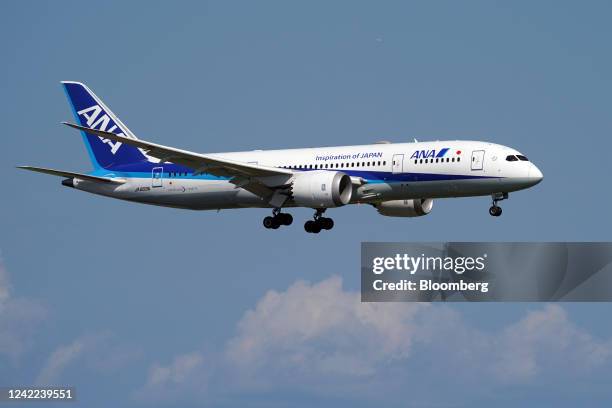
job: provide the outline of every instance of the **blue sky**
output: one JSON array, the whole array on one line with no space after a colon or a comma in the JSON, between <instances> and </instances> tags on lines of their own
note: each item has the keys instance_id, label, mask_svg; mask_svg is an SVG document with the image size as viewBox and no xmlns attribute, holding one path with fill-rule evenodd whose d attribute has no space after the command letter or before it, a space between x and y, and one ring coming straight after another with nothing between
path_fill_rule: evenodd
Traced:
<instances>
[{"instance_id":1,"label":"blue sky","mask_svg":"<svg viewBox=\"0 0 612 408\"><path fill-rule=\"evenodd\" d=\"M4 188L0 208L0 385L46 383L74 385L82 406L279 406L458 405L489 404L501 397L509 407L530 402L540 405L611 404L608 380L612 371L612 331L609 304L547 304L359 305L359 248L362 241L555 241L610 240L607 207L612 195L603 178L611 171L612 100L611 7L608 2L193 2L106 2L99 4L64 2L4 2L0 16L3 134L0 151ZM460 139L486 140L515 147L533 160L546 176L538 187L511 195L500 218L488 216L489 198L437 200L428 217L402 220L382 217L367 205L329 211L337 223L332 233L305 234L301 226L311 210L294 210L295 225L272 232L260 227L267 210L195 212L144 206L97 197L62 187L59 179L15 170L14 165L29 164L79 171L91 169L79 135L58 123L71 117L59 80L84 80L140 138L202 152L356 144L386 139L393 141Z\"/></svg>"}]
</instances>

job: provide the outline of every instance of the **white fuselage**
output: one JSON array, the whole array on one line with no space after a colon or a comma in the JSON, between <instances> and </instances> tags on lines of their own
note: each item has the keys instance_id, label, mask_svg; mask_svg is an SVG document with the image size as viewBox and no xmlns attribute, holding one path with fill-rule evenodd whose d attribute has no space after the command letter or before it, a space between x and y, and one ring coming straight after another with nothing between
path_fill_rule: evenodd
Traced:
<instances>
[{"instance_id":1,"label":"white fuselage","mask_svg":"<svg viewBox=\"0 0 612 408\"><path fill-rule=\"evenodd\" d=\"M398 143L278 150L234 152L214 154L209 156L271 167L290 168L298 172L315 170L338 171L348 174L354 181L351 203L376 203L390 200L478 196L516 191L536 185L542 178L542 173L532 162L524 160L507 161L509 155L521 155L516 150L497 144L473 141L437 141L432 142ZM89 192L125 200L164 206L199 210L254 207L272 207L264 199L229 182L228 178L217 177L206 174L195 175L188 171L174 172L172 163L160 163L150 172L140 171L112 172L101 170L91 173L99 176L123 178L127 182L117 185L74 179L74 187ZM296 206L290 200L285 206Z\"/></svg>"}]
</instances>

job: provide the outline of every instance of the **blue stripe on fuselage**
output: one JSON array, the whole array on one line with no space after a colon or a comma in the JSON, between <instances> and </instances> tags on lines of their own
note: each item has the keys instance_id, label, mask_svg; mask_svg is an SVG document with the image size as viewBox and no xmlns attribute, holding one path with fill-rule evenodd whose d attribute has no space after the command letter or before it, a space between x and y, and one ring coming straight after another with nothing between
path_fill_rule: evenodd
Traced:
<instances>
[{"instance_id":1,"label":"blue stripe on fuselage","mask_svg":"<svg viewBox=\"0 0 612 408\"><path fill-rule=\"evenodd\" d=\"M184 166L172 163L164 163L138 162L117 166L111 171L103 169L98 169L90 173L91 175L106 176L113 174L117 177L134 178L151 178L152 168L163 167L163 178L168 178L168 173L175 173L170 179L216 180L228 180L232 177L220 177L209 174L193 175L192 169ZM304 169L296 171L313 171L317 170L334 171L340 171L350 176L363 178L370 183L401 182L438 181L462 180L467 179L483 179L498 178L489 176L469 175L440 174L432 173L396 173L379 171L343 169ZM175 175L187 173L187 175Z\"/></svg>"}]
</instances>

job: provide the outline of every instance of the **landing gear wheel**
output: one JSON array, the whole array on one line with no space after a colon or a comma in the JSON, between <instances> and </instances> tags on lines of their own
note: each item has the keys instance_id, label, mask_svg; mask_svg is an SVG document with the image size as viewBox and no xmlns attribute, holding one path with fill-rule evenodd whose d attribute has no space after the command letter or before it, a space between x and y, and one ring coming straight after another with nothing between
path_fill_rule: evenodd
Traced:
<instances>
[{"instance_id":1,"label":"landing gear wheel","mask_svg":"<svg viewBox=\"0 0 612 408\"><path fill-rule=\"evenodd\" d=\"M323 209L316 209L313 219L308 221L304 224L304 228L306 232L313 233L318 233L322 230L329 230L333 228L334 224L333 220L330 218L323 217L323 214L325 211L324 207Z\"/></svg>"},{"instance_id":2,"label":"landing gear wheel","mask_svg":"<svg viewBox=\"0 0 612 408\"><path fill-rule=\"evenodd\" d=\"M304 227L305 231L309 233L313 233L314 232L313 228L314 229L315 222L311 220L305 222Z\"/></svg>"},{"instance_id":3,"label":"landing gear wheel","mask_svg":"<svg viewBox=\"0 0 612 408\"><path fill-rule=\"evenodd\" d=\"M330 230L333 228L334 224L334 223L333 219L325 217L321 217L318 221L318 222L321 226L321 228L326 230Z\"/></svg>"},{"instance_id":4,"label":"landing gear wheel","mask_svg":"<svg viewBox=\"0 0 612 408\"><path fill-rule=\"evenodd\" d=\"M279 224L281 224L287 226L291 225L293 221L293 218L291 214L285 213L279 213L277 216L279 220Z\"/></svg>"},{"instance_id":5,"label":"landing gear wheel","mask_svg":"<svg viewBox=\"0 0 612 408\"><path fill-rule=\"evenodd\" d=\"M263 219L263 224L265 228L270 229L278 229L282 224L287 226L292 224L293 218L291 214L285 213L281 213L279 208L275 208L272 213L272 216L268 216Z\"/></svg>"},{"instance_id":6,"label":"landing gear wheel","mask_svg":"<svg viewBox=\"0 0 612 408\"><path fill-rule=\"evenodd\" d=\"M492 216L499 217L502 213L502 208L497 205L498 202L503 200L508 199L509 195L506 191L501 193L494 193L491 195L492 199L492 205L489 210L490 215Z\"/></svg>"},{"instance_id":7,"label":"landing gear wheel","mask_svg":"<svg viewBox=\"0 0 612 408\"><path fill-rule=\"evenodd\" d=\"M276 229L281 225L278 223L278 219L275 217L268 216L263 219L263 226L268 229Z\"/></svg>"},{"instance_id":8,"label":"landing gear wheel","mask_svg":"<svg viewBox=\"0 0 612 408\"><path fill-rule=\"evenodd\" d=\"M491 216L499 217L502 213L502 208L498 206L494 205L490 207L489 212Z\"/></svg>"},{"instance_id":9,"label":"landing gear wheel","mask_svg":"<svg viewBox=\"0 0 612 408\"><path fill-rule=\"evenodd\" d=\"M316 234L320 232L322 228L321 227L320 223L315 221L310 221L312 222L311 231L309 231Z\"/></svg>"}]
</instances>

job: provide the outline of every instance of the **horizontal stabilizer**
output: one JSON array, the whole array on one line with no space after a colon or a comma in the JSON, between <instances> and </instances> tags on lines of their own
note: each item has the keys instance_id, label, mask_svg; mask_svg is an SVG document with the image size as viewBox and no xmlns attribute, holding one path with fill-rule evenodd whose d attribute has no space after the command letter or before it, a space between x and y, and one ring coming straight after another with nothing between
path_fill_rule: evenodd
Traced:
<instances>
[{"instance_id":1,"label":"horizontal stabilizer","mask_svg":"<svg viewBox=\"0 0 612 408\"><path fill-rule=\"evenodd\" d=\"M80 173L70 172L52 169L38 167L28 166L17 166L17 168L28 170L41 173L70 178L76 178L84 180L99 182L121 184L125 183L127 180L119 178L104 177L94 176Z\"/></svg>"}]
</instances>

